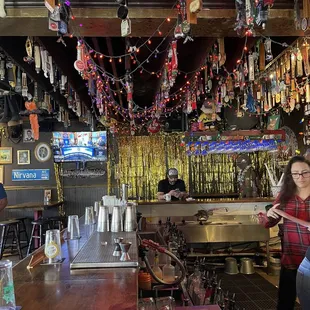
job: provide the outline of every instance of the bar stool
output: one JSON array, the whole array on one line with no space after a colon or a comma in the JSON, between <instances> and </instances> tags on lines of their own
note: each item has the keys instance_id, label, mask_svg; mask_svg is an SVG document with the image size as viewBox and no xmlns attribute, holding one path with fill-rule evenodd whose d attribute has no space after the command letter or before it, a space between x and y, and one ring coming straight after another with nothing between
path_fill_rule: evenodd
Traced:
<instances>
[{"instance_id":1,"label":"bar stool","mask_svg":"<svg viewBox=\"0 0 310 310\"><path fill-rule=\"evenodd\" d=\"M22 259L23 257L20 245L20 243L18 231L18 227L19 221L15 220L17 221L9 220L11 221L1 221L0 223L0 227L2 227L2 230L0 238L0 259L2 259L5 250L7 246L11 246L12 247L11 252L13 249L15 245L19 254L19 258ZM12 244L7 244L7 241L10 234L12 234L13 238L12 239ZM15 239L15 244L14 242Z\"/></svg>"},{"instance_id":2,"label":"bar stool","mask_svg":"<svg viewBox=\"0 0 310 310\"><path fill-rule=\"evenodd\" d=\"M67 217L65 216L54 216L56 217L51 217L47 219L51 222L50 223L51 229L59 229L61 231L66 227Z\"/></svg>"},{"instance_id":3,"label":"bar stool","mask_svg":"<svg viewBox=\"0 0 310 310\"><path fill-rule=\"evenodd\" d=\"M17 227L18 229L19 238L20 242L21 245L24 244L26 245L21 246L21 249L28 248L29 244L29 239L28 234L26 228L26 226L25 221L29 218L23 217L21 218L17 218L9 219L9 221L19 221L19 223ZM24 234L24 238L22 238L22 234Z\"/></svg>"},{"instance_id":4,"label":"bar stool","mask_svg":"<svg viewBox=\"0 0 310 310\"><path fill-rule=\"evenodd\" d=\"M47 219L40 219L31 222L32 226L32 229L29 243L27 251L27 257L30 253L33 239L38 239L39 241L39 247L43 246L42 245L42 239L44 235L43 231L44 225L48 225L48 229L50 229L50 221ZM39 234L37 235L34 234L38 231L39 231Z\"/></svg>"}]
</instances>

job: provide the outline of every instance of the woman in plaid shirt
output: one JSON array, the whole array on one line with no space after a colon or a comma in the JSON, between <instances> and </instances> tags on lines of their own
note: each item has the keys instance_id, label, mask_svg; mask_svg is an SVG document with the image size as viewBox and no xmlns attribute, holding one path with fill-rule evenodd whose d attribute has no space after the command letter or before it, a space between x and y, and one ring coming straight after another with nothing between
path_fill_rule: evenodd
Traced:
<instances>
[{"instance_id":1,"label":"woman in plaid shirt","mask_svg":"<svg viewBox=\"0 0 310 310\"><path fill-rule=\"evenodd\" d=\"M282 218L273 210L276 208L281 210L292 216L305 221L310 222L310 162L301 156L295 156L289 162L286 168L282 187L273 207L267 212L268 220L266 228L274 227ZM293 310L296 297L296 276L298 267L304 258L307 250L310 245L310 233L308 228L293 222L284 218L282 232L282 248L281 269L279 283L278 303L277 310Z\"/></svg>"}]
</instances>

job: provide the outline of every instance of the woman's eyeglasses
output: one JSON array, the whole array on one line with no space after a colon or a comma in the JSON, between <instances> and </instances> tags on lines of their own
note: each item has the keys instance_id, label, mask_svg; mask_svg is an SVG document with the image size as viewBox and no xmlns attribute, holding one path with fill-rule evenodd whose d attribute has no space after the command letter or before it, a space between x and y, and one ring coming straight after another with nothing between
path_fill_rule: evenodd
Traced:
<instances>
[{"instance_id":1,"label":"woman's eyeglasses","mask_svg":"<svg viewBox=\"0 0 310 310\"><path fill-rule=\"evenodd\" d=\"M297 173L291 173L292 178L295 179L299 179L300 175L301 176L304 178L309 178L310 176L310 171L305 171L307 172Z\"/></svg>"}]
</instances>

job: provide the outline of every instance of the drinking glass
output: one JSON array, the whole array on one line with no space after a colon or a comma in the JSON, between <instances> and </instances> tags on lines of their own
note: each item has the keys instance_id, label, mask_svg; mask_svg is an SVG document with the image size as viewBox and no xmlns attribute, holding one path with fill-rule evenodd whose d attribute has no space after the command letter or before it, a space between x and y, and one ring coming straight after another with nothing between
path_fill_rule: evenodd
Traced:
<instances>
[{"instance_id":1,"label":"drinking glass","mask_svg":"<svg viewBox=\"0 0 310 310\"><path fill-rule=\"evenodd\" d=\"M95 223L94 212L92 205L91 207L86 207L85 210L85 225L91 225Z\"/></svg>"},{"instance_id":2,"label":"drinking glass","mask_svg":"<svg viewBox=\"0 0 310 310\"><path fill-rule=\"evenodd\" d=\"M97 202L94 202L94 212L96 217L98 217L99 213L99 209L100 205L99 201L95 201Z\"/></svg>"},{"instance_id":3,"label":"drinking glass","mask_svg":"<svg viewBox=\"0 0 310 310\"><path fill-rule=\"evenodd\" d=\"M142 298L144 299L139 299L138 310L156 310L155 302L153 298Z\"/></svg>"},{"instance_id":4,"label":"drinking glass","mask_svg":"<svg viewBox=\"0 0 310 310\"><path fill-rule=\"evenodd\" d=\"M14 287L12 269L12 262L8 260L2 260L4 261L0 261L0 293L1 291L0 308L2 310L14 310L16 309L15 298Z\"/></svg>"},{"instance_id":5,"label":"drinking glass","mask_svg":"<svg viewBox=\"0 0 310 310\"><path fill-rule=\"evenodd\" d=\"M67 230L68 234L68 238L71 239L78 239L80 238L80 234L79 221L78 215L72 215L68 216L68 228Z\"/></svg>"},{"instance_id":6,"label":"drinking glass","mask_svg":"<svg viewBox=\"0 0 310 310\"><path fill-rule=\"evenodd\" d=\"M62 257L61 248L60 235L60 231L56 229L52 230L50 230L46 231L45 245L45 249L44 253L48 259L48 263L51 264L61 261Z\"/></svg>"},{"instance_id":7,"label":"drinking glass","mask_svg":"<svg viewBox=\"0 0 310 310\"><path fill-rule=\"evenodd\" d=\"M159 310L175 310L175 301L173 297L169 296L170 297L165 297L157 298L155 299L156 303L156 309Z\"/></svg>"}]
</instances>

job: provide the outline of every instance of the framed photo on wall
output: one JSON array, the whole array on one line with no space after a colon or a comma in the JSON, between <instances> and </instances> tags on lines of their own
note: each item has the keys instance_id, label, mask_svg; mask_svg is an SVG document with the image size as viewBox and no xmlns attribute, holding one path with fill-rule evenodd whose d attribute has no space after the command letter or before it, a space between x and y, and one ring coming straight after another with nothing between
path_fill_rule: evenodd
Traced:
<instances>
[{"instance_id":1,"label":"framed photo on wall","mask_svg":"<svg viewBox=\"0 0 310 310\"><path fill-rule=\"evenodd\" d=\"M0 147L0 164L12 164L12 147Z\"/></svg>"},{"instance_id":2,"label":"framed photo on wall","mask_svg":"<svg viewBox=\"0 0 310 310\"><path fill-rule=\"evenodd\" d=\"M26 143L33 143L35 142L32 129L24 129L23 132L23 142Z\"/></svg>"},{"instance_id":3,"label":"framed photo on wall","mask_svg":"<svg viewBox=\"0 0 310 310\"><path fill-rule=\"evenodd\" d=\"M18 150L17 153L17 157L18 165L26 165L30 164L30 151L28 150Z\"/></svg>"},{"instance_id":4,"label":"framed photo on wall","mask_svg":"<svg viewBox=\"0 0 310 310\"><path fill-rule=\"evenodd\" d=\"M35 158L40 162L44 162L48 161L51 157L52 153L50 146L46 143L39 143L36 147L34 151Z\"/></svg>"}]
</instances>

